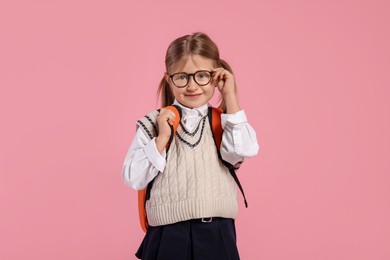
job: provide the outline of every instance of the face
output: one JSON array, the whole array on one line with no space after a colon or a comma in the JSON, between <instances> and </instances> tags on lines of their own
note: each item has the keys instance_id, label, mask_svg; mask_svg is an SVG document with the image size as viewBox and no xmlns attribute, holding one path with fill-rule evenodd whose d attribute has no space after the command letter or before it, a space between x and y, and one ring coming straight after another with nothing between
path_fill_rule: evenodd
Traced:
<instances>
[{"instance_id":1,"label":"face","mask_svg":"<svg viewBox=\"0 0 390 260\"><path fill-rule=\"evenodd\" d=\"M214 68L213 63L211 59L204 58L198 55L192 55L184 58L179 62L173 66L169 72L169 74L165 73L165 77L170 86L172 92L178 102L187 107L191 108L195 108L199 107L208 103L213 96L215 88L211 81L207 85L203 86L199 86L194 80L192 76L189 77L189 81L186 87L180 88L174 85L169 75L179 72L194 73L199 70L206 70L210 71Z\"/></svg>"}]
</instances>

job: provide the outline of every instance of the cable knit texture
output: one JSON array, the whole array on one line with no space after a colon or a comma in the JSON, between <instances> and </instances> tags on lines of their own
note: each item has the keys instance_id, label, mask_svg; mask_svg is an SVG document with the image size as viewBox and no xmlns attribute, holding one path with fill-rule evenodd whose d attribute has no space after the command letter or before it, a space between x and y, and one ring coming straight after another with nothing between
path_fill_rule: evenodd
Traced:
<instances>
[{"instance_id":1,"label":"cable knit texture","mask_svg":"<svg viewBox=\"0 0 390 260\"><path fill-rule=\"evenodd\" d=\"M172 142L167 154L167 163L164 171L159 173L156 177L151 191L150 198L146 203L146 209L149 225L154 226L164 225L195 218L210 217L217 217L236 218L238 210L237 191L235 182L228 170L219 159L207 115L200 121L198 126L191 132L185 129L183 124L180 124L177 129L176 135ZM138 126L142 128L147 136L151 139L157 135L156 120L159 112L153 111L137 122Z\"/></svg>"}]
</instances>

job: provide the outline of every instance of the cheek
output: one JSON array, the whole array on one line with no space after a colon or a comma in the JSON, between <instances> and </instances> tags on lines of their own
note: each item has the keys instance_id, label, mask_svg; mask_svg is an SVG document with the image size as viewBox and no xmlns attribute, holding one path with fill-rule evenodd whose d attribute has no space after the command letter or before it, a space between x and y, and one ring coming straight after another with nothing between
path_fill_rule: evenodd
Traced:
<instances>
[{"instance_id":1,"label":"cheek","mask_svg":"<svg viewBox=\"0 0 390 260\"><path fill-rule=\"evenodd\" d=\"M171 93L172 93L174 97L177 97L179 93L177 92L180 92L177 88L170 86Z\"/></svg>"},{"instance_id":2,"label":"cheek","mask_svg":"<svg viewBox=\"0 0 390 260\"><path fill-rule=\"evenodd\" d=\"M172 94L173 94L175 98L179 98L183 96L185 91L184 91L181 89L175 88L177 89L172 90Z\"/></svg>"},{"instance_id":3,"label":"cheek","mask_svg":"<svg viewBox=\"0 0 390 260\"><path fill-rule=\"evenodd\" d=\"M209 91L209 96L213 96L215 91L215 87L213 86L211 86L211 89Z\"/></svg>"}]
</instances>

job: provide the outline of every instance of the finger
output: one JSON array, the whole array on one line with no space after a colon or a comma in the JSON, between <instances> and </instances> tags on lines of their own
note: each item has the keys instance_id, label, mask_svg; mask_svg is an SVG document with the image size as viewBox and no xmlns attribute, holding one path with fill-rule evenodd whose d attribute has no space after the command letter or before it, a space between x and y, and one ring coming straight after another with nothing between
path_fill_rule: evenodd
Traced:
<instances>
[{"instance_id":1,"label":"finger","mask_svg":"<svg viewBox=\"0 0 390 260\"><path fill-rule=\"evenodd\" d=\"M216 76L215 80L217 84L221 84L219 83L222 82L227 78L225 78L225 74L222 72L221 72Z\"/></svg>"},{"instance_id":2,"label":"finger","mask_svg":"<svg viewBox=\"0 0 390 260\"><path fill-rule=\"evenodd\" d=\"M176 116L174 112L170 110L168 111L167 112L167 117L172 120L175 120Z\"/></svg>"},{"instance_id":3,"label":"finger","mask_svg":"<svg viewBox=\"0 0 390 260\"><path fill-rule=\"evenodd\" d=\"M172 118L171 120L169 117L165 117L161 119L163 121L161 122L166 122L171 125L173 124Z\"/></svg>"},{"instance_id":4,"label":"finger","mask_svg":"<svg viewBox=\"0 0 390 260\"><path fill-rule=\"evenodd\" d=\"M219 89L222 89L224 86L224 82L225 81L221 80L217 82L219 83L217 85Z\"/></svg>"},{"instance_id":5,"label":"finger","mask_svg":"<svg viewBox=\"0 0 390 260\"><path fill-rule=\"evenodd\" d=\"M163 114L162 113L162 117L163 117L165 121L172 122L175 120L176 116L172 111L168 110Z\"/></svg>"},{"instance_id":6,"label":"finger","mask_svg":"<svg viewBox=\"0 0 390 260\"><path fill-rule=\"evenodd\" d=\"M213 78L215 78L219 73L219 72L223 70L223 68L219 67L217 68L215 68L211 70L213 73Z\"/></svg>"},{"instance_id":7,"label":"finger","mask_svg":"<svg viewBox=\"0 0 390 260\"><path fill-rule=\"evenodd\" d=\"M174 125L173 124L176 118L176 115L173 111L169 110L169 113L167 115L168 121L170 125Z\"/></svg>"},{"instance_id":8,"label":"finger","mask_svg":"<svg viewBox=\"0 0 390 260\"><path fill-rule=\"evenodd\" d=\"M171 116L175 117L176 116L175 113L168 109L162 108L161 107L159 116L164 117Z\"/></svg>"},{"instance_id":9,"label":"finger","mask_svg":"<svg viewBox=\"0 0 390 260\"><path fill-rule=\"evenodd\" d=\"M218 68L214 68L210 71L215 71L224 70L224 68L222 67L216 67Z\"/></svg>"},{"instance_id":10,"label":"finger","mask_svg":"<svg viewBox=\"0 0 390 260\"><path fill-rule=\"evenodd\" d=\"M213 76L213 80L217 79L221 79L220 80L228 77L229 73L229 71L225 69L221 68L218 68L214 70L215 72Z\"/></svg>"},{"instance_id":11,"label":"finger","mask_svg":"<svg viewBox=\"0 0 390 260\"><path fill-rule=\"evenodd\" d=\"M213 73L212 81L214 84L215 82L219 77L221 70L216 70L214 74Z\"/></svg>"}]
</instances>

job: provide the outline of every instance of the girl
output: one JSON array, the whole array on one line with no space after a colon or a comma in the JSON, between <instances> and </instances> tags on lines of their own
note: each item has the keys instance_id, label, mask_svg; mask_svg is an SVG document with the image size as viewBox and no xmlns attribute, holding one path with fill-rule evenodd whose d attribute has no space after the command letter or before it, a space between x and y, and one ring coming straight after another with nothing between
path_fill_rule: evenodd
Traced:
<instances>
[{"instance_id":1,"label":"girl","mask_svg":"<svg viewBox=\"0 0 390 260\"><path fill-rule=\"evenodd\" d=\"M181 120L167 153L166 147L172 131L170 125L174 121L175 115L171 110L163 109L153 111L138 121L136 134L128 151L123 165L122 176L125 184L137 190L144 189L153 180L150 196L145 205L148 219L149 227L136 255L138 259L197 260L240 259L236 243L235 219L238 209L236 183L226 167L218 157L218 151L215 146L212 130L208 121L208 112L209 102L217 88L222 96L220 108L225 112L221 114L221 122L223 130L220 152L222 159L237 167L247 158L257 154L259 147L255 132L248 122L244 111L240 108L237 95L237 88L231 67L224 60L220 59L217 46L206 34L199 32L177 38L169 45L165 60L166 69L158 90L162 107L174 104L179 106L181 111Z\"/></svg>"}]
</instances>

